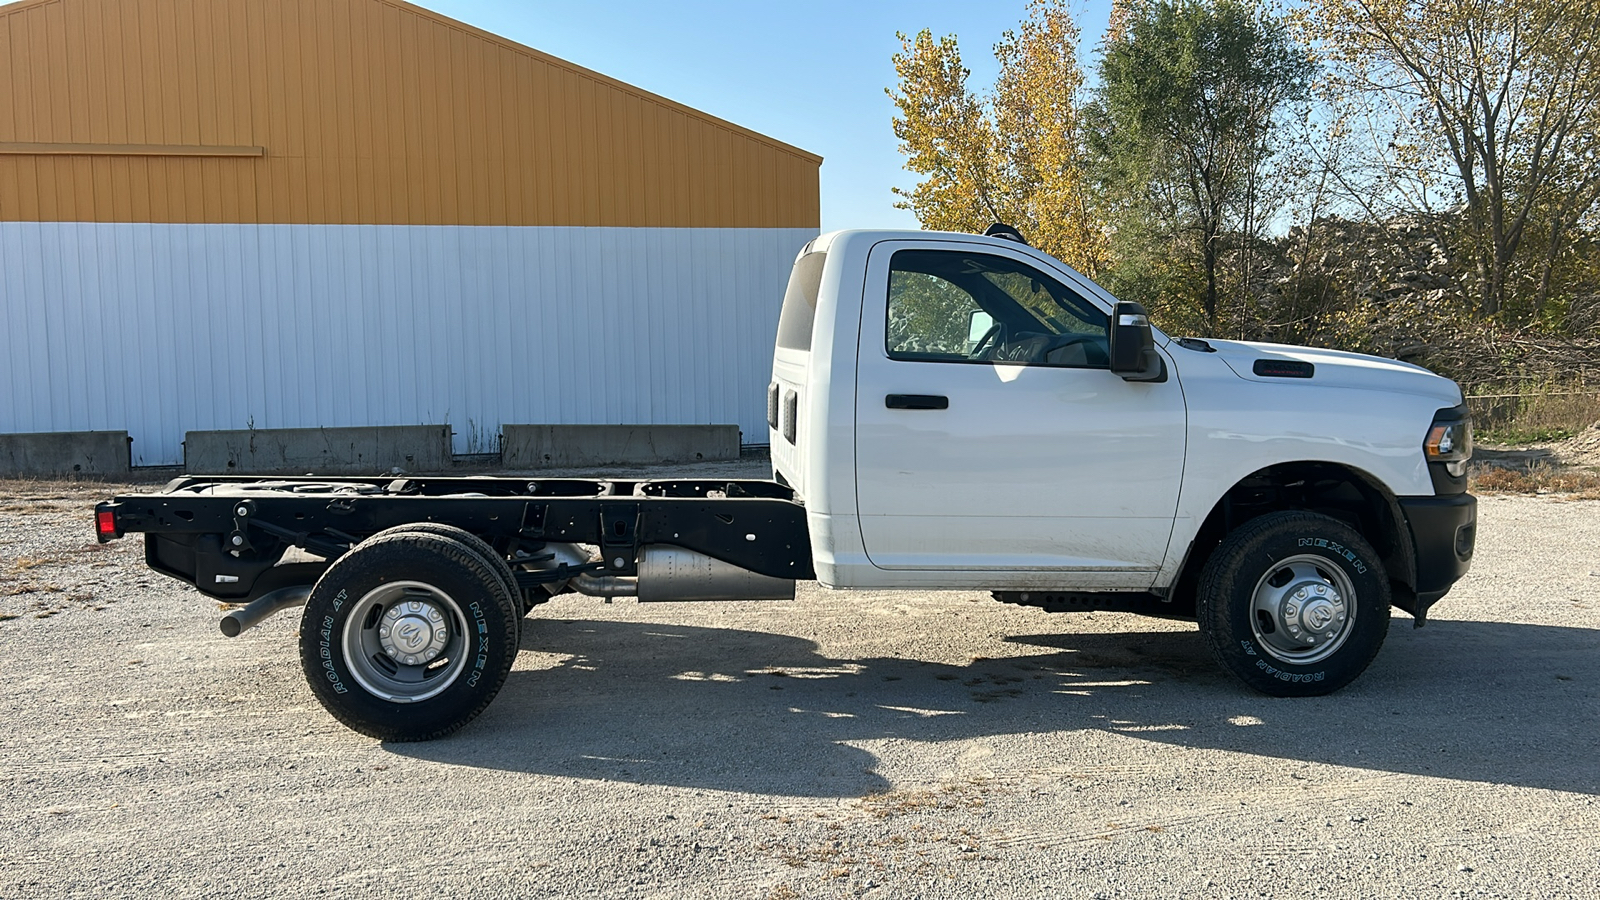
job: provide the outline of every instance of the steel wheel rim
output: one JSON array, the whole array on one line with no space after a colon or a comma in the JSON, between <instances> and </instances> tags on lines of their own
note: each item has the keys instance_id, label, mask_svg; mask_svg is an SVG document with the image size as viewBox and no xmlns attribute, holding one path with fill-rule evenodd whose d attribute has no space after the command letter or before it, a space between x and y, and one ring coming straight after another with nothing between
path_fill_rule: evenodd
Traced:
<instances>
[{"instance_id":1,"label":"steel wheel rim","mask_svg":"<svg viewBox=\"0 0 1600 900\"><path fill-rule=\"evenodd\" d=\"M1324 557L1311 554L1302 554L1289 557L1274 564L1258 581L1251 597L1250 625L1257 643L1268 655L1281 662L1297 665L1308 665L1323 661L1336 652L1347 640L1354 627L1356 615L1356 593L1352 582L1343 570Z\"/></svg>"},{"instance_id":2,"label":"steel wheel rim","mask_svg":"<svg viewBox=\"0 0 1600 900\"><path fill-rule=\"evenodd\" d=\"M345 620L342 644L352 678L370 694L395 703L414 703L428 700L451 686L467 665L465 618L458 604L450 596L432 585L411 581L399 581L383 585L365 594L354 606Z\"/></svg>"}]
</instances>

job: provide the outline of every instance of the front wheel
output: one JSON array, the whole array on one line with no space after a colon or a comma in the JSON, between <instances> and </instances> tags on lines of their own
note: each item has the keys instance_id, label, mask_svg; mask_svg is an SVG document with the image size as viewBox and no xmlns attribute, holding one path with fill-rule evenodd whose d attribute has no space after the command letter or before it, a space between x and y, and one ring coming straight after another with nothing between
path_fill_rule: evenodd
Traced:
<instances>
[{"instance_id":1,"label":"front wheel","mask_svg":"<svg viewBox=\"0 0 1600 900\"><path fill-rule=\"evenodd\" d=\"M1202 569L1196 608L1202 633L1221 665L1254 689L1273 696L1311 696L1331 693L1351 682L1367 668L1381 647L1388 630L1391 598L1387 575L1373 548L1358 532L1338 520L1311 512L1292 511L1269 514L1250 521L1225 538Z\"/></svg>"},{"instance_id":2,"label":"front wheel","mask_svg":"<svg viewBox=\"0 0 1600 900\"><path fill-rule=\"evenodd\" d=\"M450 734L475 718L493 698L506 679L517 652L520 609L499 573L474 549L448 536L416 532L380 535L363 542L330 566L314 587L303 614L300 639L301 661L313 693L329 713L355 731L384 740L406 741L427 740Z\"/></svg>"}]
</instances>

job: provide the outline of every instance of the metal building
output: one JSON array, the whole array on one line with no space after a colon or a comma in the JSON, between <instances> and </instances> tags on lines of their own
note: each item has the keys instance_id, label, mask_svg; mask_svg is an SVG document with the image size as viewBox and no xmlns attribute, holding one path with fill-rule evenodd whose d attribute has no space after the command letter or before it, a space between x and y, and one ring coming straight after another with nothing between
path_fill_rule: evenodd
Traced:
<instances>
[{"instance_id":1,"label":"metal building","mask_svg":"<svg viewBox=\"0 0 1600 900\"><path fill-rule=\"evenodd\" d=\"M762 435L772 337L790 263L819 227L818 156L399 0L25 0L0 7L0 433L127 429L136 465L178 464L186 430L450 423L458 452L489 451L501 423L739 423L747 436Z\"/></svg>"}]
</instances>

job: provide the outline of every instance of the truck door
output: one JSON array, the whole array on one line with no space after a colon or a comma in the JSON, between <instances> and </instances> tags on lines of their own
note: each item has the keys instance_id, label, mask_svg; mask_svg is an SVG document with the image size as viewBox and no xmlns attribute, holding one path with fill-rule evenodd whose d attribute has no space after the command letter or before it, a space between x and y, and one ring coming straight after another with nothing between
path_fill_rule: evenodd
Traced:
<instances>
[{"instance_id":1,"label":"truck door","mask_svg":"<svg viewBox=\"0 0 1600 900\"><path fill-rule=\"evenodd\" d=\"M857 369L856 460L858 512L866 553L879 569L994 570L993 587L1038 586L1043 572L1054 587L1147 589L1163 561L1175 514L1185 451L1185 405L1178 380L1131 384L1108 370L1107 312L1067 275L1027 256L985 243L895 241L877 244L869 255Z\"/></svg>"}]
</instances>

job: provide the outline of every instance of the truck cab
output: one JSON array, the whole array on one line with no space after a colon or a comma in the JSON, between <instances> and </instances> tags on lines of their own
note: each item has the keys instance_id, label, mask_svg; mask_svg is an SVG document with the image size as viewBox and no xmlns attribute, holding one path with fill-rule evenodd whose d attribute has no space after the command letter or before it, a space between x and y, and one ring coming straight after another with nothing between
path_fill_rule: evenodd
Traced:
<instances>
[{"instance_id":1,"label":"truck cab","mask_svg":"<svg viewBox=\"0 0 1600 900\"><path fill-rule=\"evenodd\" d=\"M1172 339L1069 266L1015 239L955 233L846 231L824 234L800 250L784 300L767 400L775 479L793 487L805 504L816 576L828 587L987 589L1001 599L1059 608L1122 607L1141 598L1156 613L1208 616L1202 582L1218 551L1249 524L1276 515L1291 549L1288 565L1231 575L1265 580L1238 589L1250 595L1240 619L1272 679L1329 673L1297 671L1297 663L1334 657L1356 635L1355 616L1387 622L1390 603L1411 612L1417 623L1471 563L1476 503L1464 490L1471 431L1457 384L1409 363L1329 350L1217 340ZM1358 580L1383 599L1355 608ZM1339 603L1303 602L1302 588L1313 598L1339 594ZM1118 367L1119 354L1142 364Z\"/></svg>"}]
</instances>

